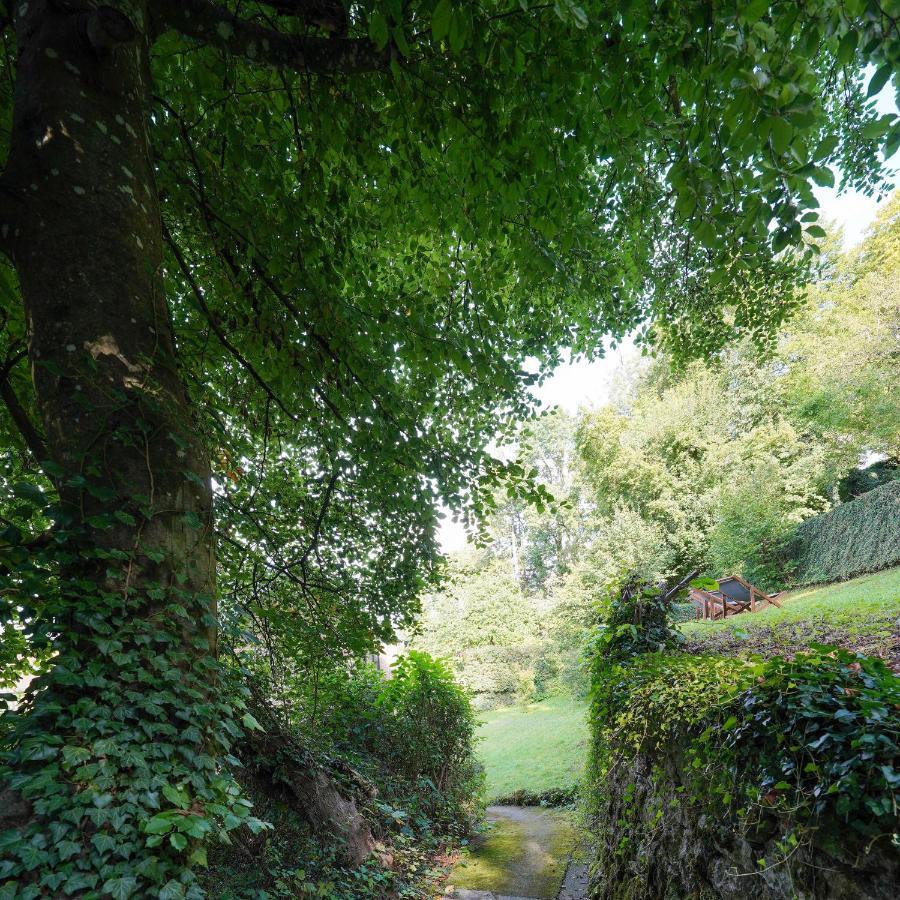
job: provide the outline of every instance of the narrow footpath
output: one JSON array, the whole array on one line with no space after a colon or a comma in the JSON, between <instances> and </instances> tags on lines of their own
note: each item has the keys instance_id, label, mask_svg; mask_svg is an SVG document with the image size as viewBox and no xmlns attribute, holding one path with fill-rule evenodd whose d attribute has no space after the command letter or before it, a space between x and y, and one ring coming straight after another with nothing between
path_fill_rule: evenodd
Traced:
<instances>
[{"instance_id":1,"label":"narrow footpath","mask_svg":"<svg viewBox=\"0 0 900 900\"><path fill-rule=\"evenodd\" d=\"M487 809L487 819L490 826L485 834L460 861L451 872L444 898L454 900L587 900L587 864L580 857L579 836L570 816L560 811L529 807L495 806Z\"/></svg>"}]
</instances>

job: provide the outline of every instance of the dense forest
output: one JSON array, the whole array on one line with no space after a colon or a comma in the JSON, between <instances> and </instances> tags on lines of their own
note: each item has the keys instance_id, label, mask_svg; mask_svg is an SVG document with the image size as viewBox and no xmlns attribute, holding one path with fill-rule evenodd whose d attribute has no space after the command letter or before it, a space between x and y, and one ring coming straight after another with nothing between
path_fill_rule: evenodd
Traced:
<instances>
[{"instance_id":1,"label":"dense forest","mask_svg":"<svg viewBox=\"0 0 900 900\"><path fill-rule=\"evenodd\" d=\"M0 682L0 898L426 897L437 892L435 864L473 831L482 805L472 700L446 663L413 649L386 680L363 663L402 629L414 631L424 596L439 592L447 574L437 538L441 506L497 542L459 576L477 583L491 572L523 637L584 630L589 599L632 566L637 578L738 564L765 580L791 574L781 548L789 527L857 489L846 478L862 448L896 459L895 406L879 342L897 326L879 306L896 297L896 237L887 216L864 254L841 259L820 218L817 186L887 197L888 161L900 146L899 116L878 104L899 86L900 31L895 3L876 0L624 0L479 0L0 0ZM569 353L589 360L626 338L661 361L624 378L615 406L579 417L537 419L533 391ZM573 653L559 670L521 674L521 692L553 678L578 677ZM739 458L702 430L734 429ZM498 459L491 448L519 443L522 459ZM490 614L499 642L511 624Z\"/></svg>"}]
</instances>

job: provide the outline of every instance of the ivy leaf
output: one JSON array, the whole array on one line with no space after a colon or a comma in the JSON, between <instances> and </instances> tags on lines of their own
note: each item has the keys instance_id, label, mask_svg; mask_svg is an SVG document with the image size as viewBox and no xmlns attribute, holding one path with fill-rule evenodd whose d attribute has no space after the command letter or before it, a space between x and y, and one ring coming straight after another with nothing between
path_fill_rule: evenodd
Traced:
<instances>
[{"instance_id":1,"label":"ivy leaf","mask_svg":"<svg viewBox=\"0 0 900 900\"><path fill-rule=\"evenodd\" d=\"M67 745L62 748L62 753L65 763L68 767L73 768L84 762L91 757L91 753L88 749L78 746Z\"/></svg>"},{"instance_id":2,"label":"ivy leaf","mask_svg":"<svg viewBox=\"0 0 900 900\"><path fill-rule=\"evenodd\" d=\"M103 891L109 893L113 900L126 900L137 890L138 884L137 879L131 876L123 876L118 878L107 880L103 886Z\"/></svg>"},{"instance_id":3,"label":"ivy leaf","mask_svg":"<svg viewBox=\"0 0 900 900\"><path fill-rule=\"evenodd\" d=\"M77 873L68 878L63 889L68 896L80 891L93 888L97 884L98 876L94 874L86 873Z\"/></svg>"},{"instance_id":4,"label":"ivy leaf","mask_svg":"<svg viewBox=\"0 0 900 900\"><path fill-rule=\"evenodd\" d=\"M104 854L103 853L114 850L117 844L116 840L112 836L102 833L95 834L91 839L91 842L100 854Z\"/></svg>"},{"instance_id":5,"label":"ivy leaf","mask_svg":"<svg viewBox=\"0 0 900 900\"><path fill-rule=\"evenodd\" d=\"M81 843L74 841L61 841L56 846L57 852L61 861L63 861L77 854L81 851Z\"/></svg>"},{"instance_id":6,"label":"ivy leaf","mask_svg":"<svg viewBox=\"0 0 900 900\"><path fill-rule=\"evenodd\" d=\"M159 891L159 900L181 900L185 895L185 886L174 879L167 882Z\"/></svg>"}]
</instances>

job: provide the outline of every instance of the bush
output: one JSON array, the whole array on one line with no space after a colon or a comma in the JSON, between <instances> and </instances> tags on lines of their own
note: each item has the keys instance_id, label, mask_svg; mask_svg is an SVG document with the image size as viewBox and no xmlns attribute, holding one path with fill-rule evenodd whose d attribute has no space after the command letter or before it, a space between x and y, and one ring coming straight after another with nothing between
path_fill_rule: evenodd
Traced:
<instances>
[{"instance_id":1,"label":"bush","mask_svg":"<svg viewBox=\"0 0 900 900\"><path fill-rule=\"evenodd\" d=\"M673 623L678 624L696 620L697 609L694 604L689 603L672 603L670 607L670 614Z\"/></svg>"},{"instance_id":2,"label":"bush","mask_svg":"<svg viewBox=\"0 0 900 900\"><path fill-rule=\"evenodd\" d=\"M349 671L338 670L318 682L316 712L312 717L307 696L301 698L306 719L299 725L304 732L315 733L327 743L327 751L346 760L377 784L384 813L422 828L438 825L467 830L475 814L483 776L472 750L476 722L470 700L445 664L422 652L412 651L395 662L391 678L386 678L369 665L360 665Z\"/></svg>"},{"instance_id":3,"label":"bush","mask_svg":"<svg viewBox=\"0 0 900 900\"><path fill-rule=\"evenodd\" d=\"M863 469L854 468L842 479L838 486L840 499L844 502L849 502L876 488L900 479L900 460L888 458L874 463Z\"/></svg>"},{"instance_id":4,"label":"bush","mask_svg":"<svg viewBox=\"0 0 900 900\"><path fill-rule=\"evenodd\" d=\"M525 789L519 789L509 794L497 797L491 802L497 805L501 805L525 807L568 807L575 808L579 800L579 790L577 784L576 786L551 788L541 791L532 791Z\"/></svg>"},{"instance_id":5,"label":"bush","mask_svg":"<svg viewBox=\"0 0 900 900\"><path fill-rule=\"evenodd\" d=\"M543 678L538 682L539 669L542 676L548 675L546 669L541 663L547 651L547 642L532 642L516 646L492 646L476 647L461 651L454 657L453 665L458 681L473 697L474 704L479 710L511 705L533 698L537 687L544 694L548 678Z\"/></svg>"},{"instance_id":6,"label":"bush","mask_svg":"<svg viewBox=\"0 0 900 900\"><path fill-rule=\"evenodd\" d=\"M796 563L795 579L800 585L841 580L900 564L900 479L894 481L869 491L853 501L835 507L825 514L804 521L797 529L788 550Z\"/></svg>"},{"instance_id":7,"label":"bush","mask_svg":"<svg viewBox=\"0 0 900 900\"><path fill-rule=\"evenodd\" d=\"M848 832L874 840L895 830L900 774L900 723L895 712L900 706L900 682L882 661L832 648L822 647L789 660L774 658L765 664L755 685L738 695L724 713L724 750L730 762L730 782L743 786L743 796L735 796L732 803L753 821L782 819L786 816L797 825L817 828L820 839L845 840ZM709 760L708 747L700 755Z\"/></svg>"},{"instance_id":8,"label":"bush","mask_svg":"<svg viewBox=\"0 0 900 900\"><path fill-rule=\"evenodd\" d=\"M449 668L442 662L423 652L411 651L395 663L393 678L384 682L379 704L388 724L387 740L379 755L391 771L426 793L430 801L427 811L432 818L467 827L482 787L483 775L472 751L476 721L468 695L454 680Z\"/></svg>"},{"instance_id":9,"label":"bush","mask_svg":"<svg viewBox=\"0 0 900 900\"><path fill-rule=\"evenodd\" d=\"M431 874L434 854L470 831L480 812L483 775L472 751L475 722L470 701L443 664L422 653L411 653L396 663L390 679L369 664L341 665L314 673L292 674L278 702L270 708L279 726L263 719L265 735L239 769L240 784L254 804L254 812L274 828L259 834L238 835L228 849L216 847L204 881L208 895L226 900L266 897L313 897L346 900L425 896L438 874ZM279 788L293 776L280 762L287 754L301 772L307 766L324 771L342 794L353 801L377 840L376 852L359 867L352 867L320 819L312 821ZM272 743L272 734L283 728L290 744Z\"/></svg>"},{"instance_id":10,"label":"bush","mask_svg":"<svg viewBox=\"0 0 900 900\"><path fill-rule=\"evenodd\" d=\"M706 569L711 576L718 577L733 573L739 573L763 590L775 590L782 586L790 573L789 555L785 551L799 516L792 519L788 505L783 501L784 489L775 478L762 478L723 491L719 502L718 521L709 534L709 545Z\"/></svg>"}]
</instances>

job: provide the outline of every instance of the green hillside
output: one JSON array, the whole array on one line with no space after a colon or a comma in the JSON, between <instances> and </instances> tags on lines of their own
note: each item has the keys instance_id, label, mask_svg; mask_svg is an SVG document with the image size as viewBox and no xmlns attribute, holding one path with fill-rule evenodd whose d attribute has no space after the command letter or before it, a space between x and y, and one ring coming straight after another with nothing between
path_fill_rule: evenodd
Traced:
<instances>
[{"instance_id":1,"label":"green hillside","mask_svg":"<svg viewBox=\"0 0 900 900\"><path fill-rule=\"evenodd\" d=\"M832 644L892 660L898 653L900 638L896 624L900 613L900 567L844 582L794 591L784 596L782 609L772 606L753 614L744 614L719 622L690 622L681 626L689 651L725 653L757 652L766 655L791 652L814 643Z\"/></svg>"}]
</instances>

